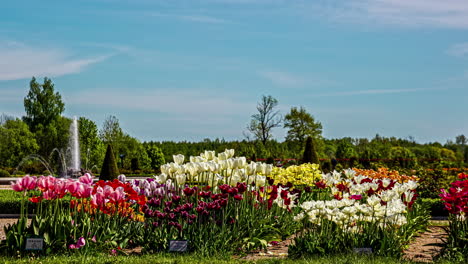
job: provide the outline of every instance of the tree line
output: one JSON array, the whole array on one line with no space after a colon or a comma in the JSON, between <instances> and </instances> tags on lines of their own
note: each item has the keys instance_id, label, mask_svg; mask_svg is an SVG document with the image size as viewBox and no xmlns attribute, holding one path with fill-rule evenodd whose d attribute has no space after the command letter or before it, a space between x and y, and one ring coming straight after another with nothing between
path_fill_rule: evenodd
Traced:
<instances>
[{"instance_id":1,"label":"tree line","mask_svg":"<svg viewBox=\"0 0 468 264\"><path fill-rule=\"evenodd\" d=\"M460 167L468 164L468 140L463 134L443 144L437 142L421 144L410 138L404 139L392 137L384 137L377 135L373 139L361 138L351 138L327 139L322 136L322 126L303 106L293 107L283 117L277 109L278 99L264 95L258 103L255 111L247 125L243 140L229 141L222 139L205 139L199 142L150 141L142 142L122 130L116 116L108 116L100 127L92 120L85 117L79 117L79 135L82 167L95 172L99 172L108 145L112 146L120 171L126 173L157 173L161 164L172 160L172 154L196 155L205 150L214 150L220 152L231 148L236 150L237 155L245 156L251 160L261 160L280 165L297 164L305 159L320 163L323 169L328 170L353 166L368 168L379 166L412 168L418 166L435 166ZM48 162L58 174L61 169L62 161L67 155L67 147L69 140L69 128L72 120L62 115L65 109L60 93L56 91L52 80L46 77L41 84L33 77L29 84L30 89L24 100L25 116L19 118L1 114L0 119L0 167L9 172L40 173L44 172L44 166L34 158L27 158L32 154ZM287 129L287 136L281 142L273 138L272 130L281 126Z\"/></svg>"}]
</instances>

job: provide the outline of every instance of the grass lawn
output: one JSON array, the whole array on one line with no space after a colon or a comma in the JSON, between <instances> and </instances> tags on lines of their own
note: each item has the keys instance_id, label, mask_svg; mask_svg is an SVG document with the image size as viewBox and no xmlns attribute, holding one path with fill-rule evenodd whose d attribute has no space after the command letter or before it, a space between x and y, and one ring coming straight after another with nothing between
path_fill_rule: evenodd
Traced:
<instances>
[{"instance_id":1,"label":"grass lawn","mask_svg":"<svg viewBox=\"0 0 468 264\"><path fill-rule=\"evenodd\" d=\"M161 254L153 255L131 256L111 256L107 255L83 256L77 255L66 256L62 255L58 256L38 257L20 258L22 259L7 257L0 257L0 263L40 263L44 264L49 263L91 263L95 264L102 263L127 263L138 264L149 263L186 264L198 263L202 264L215 263L223 263L227 264L234 263L262 263L266 264L281 263L287 263L294 264L298 263L311 264L334 263L365 264L370 263L381 264L400 263L411 263L392 258L353 255L341 256L319 257L312 259L299 260L279 259L269 259L250 261L231 259L226 257L216 258L206 258L194 255L179 255Z\"/></svg>"}]
</instances>

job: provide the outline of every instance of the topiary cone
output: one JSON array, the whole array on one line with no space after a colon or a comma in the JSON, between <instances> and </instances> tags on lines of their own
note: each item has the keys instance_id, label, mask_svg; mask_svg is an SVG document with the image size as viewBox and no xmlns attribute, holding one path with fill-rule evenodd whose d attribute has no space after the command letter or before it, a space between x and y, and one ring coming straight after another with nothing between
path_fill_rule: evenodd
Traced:
<instances>
[{"instance_id":1,"label":"topiary cone","mask_svg":"<svg viewBox=\"0 0 468 264\"><path fill-rule=\"evenodd\" d=\"M111 145L109 144L107 148L107 149L99 177L100 180L113 180L118 178L119 172L113 151Z\"/></svg>"}]
</instances>

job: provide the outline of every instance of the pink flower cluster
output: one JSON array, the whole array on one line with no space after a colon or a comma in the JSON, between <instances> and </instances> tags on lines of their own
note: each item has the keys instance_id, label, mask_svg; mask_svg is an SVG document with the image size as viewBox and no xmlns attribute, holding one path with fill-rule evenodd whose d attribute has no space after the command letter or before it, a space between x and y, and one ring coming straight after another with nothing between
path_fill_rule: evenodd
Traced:
<instances>
[{"instance_id":1,"label":"pink flower cluster","mask_svg":"<svg viewBox=\"0 0 468 264\"><path fill-rule=\"evenodd\" d=\"M29 199L33 202L39 202L43 199L50 200L61 198L68 193L77 198L85 198L90 197L93 189L92 185L93 179L91 175L87 173L79 178L78 180L56 178L52 176L44 176L36 177L27 175L19 179L11 185L13 190L19 192L31 190L37 190L41 191L42 195Z\"/></svg>"}]
</instances>

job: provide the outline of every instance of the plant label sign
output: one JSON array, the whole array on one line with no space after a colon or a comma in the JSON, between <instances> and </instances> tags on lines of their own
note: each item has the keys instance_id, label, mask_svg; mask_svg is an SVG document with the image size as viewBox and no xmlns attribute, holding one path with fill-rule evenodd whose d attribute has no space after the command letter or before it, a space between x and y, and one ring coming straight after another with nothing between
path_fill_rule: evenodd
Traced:
<instances>
[{"instance_id":1,"label":"plant label sign","mask_svg":"<svg viewBox=\"0 0 468 264\"><path fill-rule=\"evenodd\" d=\"M354 248L354 252L358 254L367 254L369 255L373 253L372 248Z\"/></svg>"},{"instance_id":2,"label":"plant label sign","mask_svg":"<svg viewBox=\"0 0 468 264\"><path fill-rule=\"evenodd\" d=\"M43 250L44 240L43 238L28 238L27 237L26 242L25 250Z\"/></svg>"},{"instance_id":3,"label":"plant label sign","mask_svg":"<svg viewBox=\"0 0 468 264\"><path fill-rule=\"evenodd\" d=\"M170 240L169 243L169 252L186 252L188 248L188 241L186 240Z\"/></svg>"}]
</instances>

